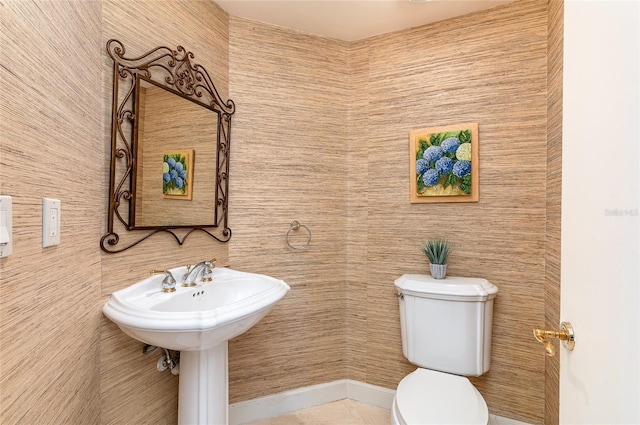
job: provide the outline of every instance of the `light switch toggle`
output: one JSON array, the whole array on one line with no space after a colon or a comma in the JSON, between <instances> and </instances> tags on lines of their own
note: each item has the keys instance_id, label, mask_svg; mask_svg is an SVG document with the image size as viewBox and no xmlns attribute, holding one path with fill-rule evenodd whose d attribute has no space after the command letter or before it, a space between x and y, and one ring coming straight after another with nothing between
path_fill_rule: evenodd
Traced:
<instances>
[{"instance_id":1,"label":"light switch toggle","mask_svg":"<svg viewBox=\"0 0 640 425\"><path fill-rule=\"evenodd\" d=\"M55 199L43 198L43 206L42 217L43 221L42 244L43 247L58 245L60 242L60 200Z\"/></svg>"},{"instance_id":2,"label":"light switch toggle","mask_svg":"<svg viewBox=\"0 0 640 425\"><path fill-rule=\"evenodd\" d=\"M8 220L7 219L7 212L5 211L0 211L0 245L6 246L10 241L10 238L7 225Z\"/></svg>"},{"instance_id":3,"label":"light switch toggle","mask_svg":"<svg viewBox=\"0 0 640 425\"><path fill-rule=\"evenodd\" d=\"M12 252L12 200L11 196L0 196L0 258L9 256Z\"/></svg>"}]
</instances>

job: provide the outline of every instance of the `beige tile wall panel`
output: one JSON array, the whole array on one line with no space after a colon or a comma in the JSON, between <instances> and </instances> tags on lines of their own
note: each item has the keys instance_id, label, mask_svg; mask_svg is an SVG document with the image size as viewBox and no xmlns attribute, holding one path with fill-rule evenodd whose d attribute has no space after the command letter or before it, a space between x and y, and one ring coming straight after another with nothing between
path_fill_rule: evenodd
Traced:
<instances>
[{"instance_id":1,"label":"beige tile wall panel","mask_svg":"<svg viewBox=\"0 0 640 425\"><path fill-rule=\"evenodd\" d=\"M557 391L557 363L547 362L530 328L557 320L559 277L559 81L556 57L561 53L561 7L546 0L527 0L464 17L353 43L329 40L227 16L212 2L73 2L5 2L2 13L2 122L0 190L14 196L14 255L2 260L1 423L176 423L177 377L155 371L155 359L141 355L142 344L126 336L99 312L109 294L147 276L148 268L171 267L212 257L241 270L265 273L286 280L293 289L260 324L229 343L230 401L234 402L312 384L347 378L392 388L414 367L402 357L397 300L392 281L403 273L427 273L427 262L418 248L425 238L440 235L455 243L449 274L486 277L501 289L496 300L492 371L474 380L493 413L532 423L552 423L557 405L544 397ZM106 229L112 63L104 51L107 39L121 39L130 55L142 54L157 46L184 46L210 71L223 98L231 97L238 107L232 124L230 208L231 243L222 245L203 235L193 235L181 249L169 235L160 235L123 254L99 254L98 241ZM409 204L408 135L410 129L477 121L480 127L480 202L476 204ZM41 249L41 197L58 197L62 202L62 245ZM314 237L308 250L289 249L283 237L294 219L310 227ZM292 235L292 243L305 243L300 230ZM57 60L60 52L72 52L68 61ZM67 161L80 167L51 167Z\"/></svg>"},{"instance_id":2,"label":"beige tile wall panel","mask_svg":"<svg viewBox=\"0 0 640 425\"><path fill-rule=\"evenodd\" d=\"M412 368L401 355L397 300L393 295L393 279L404 273L427 273L427 263L418 246L428 237L441 236L450 239L456 247L449 261L449 275L485 277L498 286L500 291L495 303L493 357L490 373L473 380L494 413L533 423L542 423L543 411L537 408L544 401L544 360L531 337L531 326L544 320L546 133L546 1L525 1L480 13L369 40L368 74L363 84L369 97L369 128L356 141L368 159L368 185L365 189L368 204L366 325L368 330L367 354L353 361L366 363L366 382L392 388ZM455 123L479 122L480 200L479 204L409 204L408 161L408 130ZM364 188L356 188L349 196L355 196Z\"/></svg>"},{"instance_id":3,"label":"beige tile wall panel","mask_svg":"<svg viewBox=\"0 0 640 425\"><path fill-rule=\"evenodd\" d=\"M548 74L547 89L548 106L547 119L547 178L546 229L545 284L545 325L547 329L557 329L560 322L560 286L561 208L562 130L563 31L564 14L564 1L549 0L547 67ZM559 424L559 354L553 357L545 357L545 425ZM562 349L558 341L553 341L557 354Z\"/></svg>"},{"instance_id":4,"label":"beige tile wall panel","mask_svg":"<svg viewBox=\"0 0 640 425\"><path fill-rule=\"evenodd\" d=\"M160 355L159 351L148 356L142 354L142 344L130 337L123 337L122 331L114 324L103 317L101 331L101 357L106 360L101 363L101 374L102 408L101 423L113 425L120 424L177 424L178 378L167 371L160 373L156 367L156 362Z\"/></svg>"},{"instance_id":5,"label":"beige tile wall panel","mask_svg":"<svg viewBox=\"0 0 640 425\"><path fill-rule=\"evenodd\" d=\"M345 346L346 342L345 296L346 280L345 248L347 207L346 203L348 135L347 121L349 80L347 43L310 36L237 18L230 17L230 95L237 104L232 133L230 207L235 228L229 255L231 267L268 274L284 280L291 286L291 290L269 315L255 327L229 344L230 401L238 401L290 389L344 378L346 374ZM308 226L312 233L312 244L304 251L293 250L286 245L284 237L293 219ZM307 242L302 229L291 234L291 243L298 246Z\"/></svg>"},{"instance_id":6,"label":"beige tile wall panel","mask_svg":"<svg viewBox=\"0 0 640 425\"><path fill-rule=\"evenodd\" d=\"M13 255L0 260L0 424L98 424L100 414L99 385L99 322L100 256L96 248L101 220L101 179L102 156L89 154L102 151L101 85L96 76L100 75L100 31L101 8L99 2L50 2L15 1L2 3L0 15L0 194L13 196ZM42 197L55 198L61 200L61 244L42 249Z\"/></svg>"},{"instance_id":7,"label":"beige tile wall panel","mask_svg":"<svg viewBox=\"0 0 640 425\"><path fill-rule=\"evenodd\" d=\"M104 47L110 38L116 38L124 44L128 56L141 55L159 46L165 46L174 49L179 45L194 53L196 62L207 69L224 99L228 98L228 25L226 14L213 2L169 2L137 1L133 2L105 1L103 5L103 27L101 52L103 61L104 109L104 123L108 130L111 124L111 71L113 64ZM193 233L183 247L179 247L170 235L159 234L122 254L102 254L103 271L102 294L107 295L116 290L121 289L147 275L149 269L173 267L215 257L222 264L226 263L228 246L217 242L204 234ZM104 137L105 151L110 149L110 133L105 131ZM123 231L120 236L126 241L131 239L132 234ZM108 167L108 153L105 159L105 167ZM133 236L145 235L135 231ZM106 221L103 227L106 232Z\"/></svg>"},{"instance_id":8,"label":"beige tile wall panel","mask_svg":"<svg viewBox=\"0 0 640 425\"><path fill-rule=\"evenodd\" d=\"M113 62L106 52L106 41L112 38L118 39L124 44L127 56L142 55L159 46L166 46L175 50L179 44L196 55L194 61L206 68L224 100L228 98L228 17L214 2L146 2L104 1L103 6L103 28L101 52L103 61L104 113L104 125L109 130L111 123L111 87ZM180 249L170 234L157 235L142 243L132 250L117 254L102 254L103 269L102 294L106 295L145 277L151 268L167 268L196 262L204 259L217 258L220 264L226 264L228 246L220 243L202 233L197 232L189 236L184 246ZM129 233L117 226L123 246L145 232ZM105 180L108 175L110 132L106 130L104 135L105 153ZM106 219L103 229L106 233Z\"/></svg>"},{"instance_id":9,"label":"beige tile wall panel","mask_svg":"<svg viewBox=\"0 0 640 425\"><path fill-rule=\"evenodd\" d=\"M233 265L248 261L247 266L284 278L292 284L292 291L263 324L231 343L231 395L237 400L328 380L327 355L339 356L342 351L321 345L343 339L339 325L347 323L346 369L349 377L392 388L413 367L402 357L397 302L391 282L404 272L427 272L427 264L418 247L425 238L439 233L457 244L450 263L450 274L487 277L501 289L496 303L493 369L485 376L474 380L493 412L536 423L542 422L542 411L531 406L540 405L544 396L544 361L530 337L531 326L544 320L544 293L546 145L546 2L528 1L437 24L349 44L347 87L343 88L332 73L340 66L329 55L331 42L231 17L231 96L240 104L234 127L232 174L252 177L259 173L259 185L232 178L232 209L244 223L234 235L230 256ZM408 201L408 132L411 128L479 121L481 198L477 205L410 205ZM347 90L348 145L339 139L338 117L312 102L325 92ZM312 226L315 241L306 253L287 252L282 237L293 218ZM311 158L339 173L347 157L348 181L334 183ZM257 360L260 368L286 370L285 374L262 372L252 366L249 348L270 354ZM336 273L341 265L325 261L348 259L345 274ZM317 204L326 187L331 195L330 203ZM327 117L332 134L327 138L321 127ZM333 315L322 328L315 326L323 315ZM324 150L316 152L316 138L322 138ZM345 306L341 307L339 294L346 290ZM345 308L346 318L341 319L340 308ZM337 92L324 98L339 98Z\"/></svg>"},{"instance_id":10,"label":"beige tile wall panel","mask_svg":"<svg viewBox=\"0 0 640 425\"><path fill-rule=\"evenodd\" d=\"M367 311L369 307L367 290L368 278L368 209L367 188L370 183L370 168L368 162L368 152L362 150L362 137L367 134L369 126L369 104L368 87L365 83L369 70L369 41L363 40L352 44L350 49L349 66L351 71L349 101L349 140L348 163L349 167L347 189L351 195L346 197L348 208L346 242L347 268L346 305L347 325L347 364L348 378L364 382L367 380L367 354L368 322ZM380 258L381 263L386 263L386 258Z\"/></svg>"},{"instance_id":11,"label":"beige tile wall panel","mask_svg":"<svg viewBox=\"0 0 640 425\"><path fill-rule=\"evenodd\" d=\"M111 114L111 96L112 62L105 49L107 39L116 38L124 44L128 56L139 56L161 45L176 49L179 44L196 55L194 62L206 68L223 98L228 99L228 17L215 3L206 1L171 2L137 1L103 1L102 39L99 48L102 61L103 112L104 134L101 142L105 148L102 178L108 179ZM157 353L150 357L144 357L141 352L143 345L127 336L106 319L101 318L101 396L102 424L140 423L173 424L177 421L177 378L168 372L160 373L156 370ZM181 248L169 234L160 234L121 254L101 254L102 284L100 306L105 302L109 294L147 277L150 269L169 268L216 257L219 264L227 264L228 244L222 244L202 233L195 232ZM99 225L100 233L106 232L106 215ZM123 246L133 236L122 231ZM102 208L106 209L106 187L104 188ZM230 220L230 227L234 230L234 223ZM93 242L97 248L99 237Z\"/></svg>"}]
</instances>

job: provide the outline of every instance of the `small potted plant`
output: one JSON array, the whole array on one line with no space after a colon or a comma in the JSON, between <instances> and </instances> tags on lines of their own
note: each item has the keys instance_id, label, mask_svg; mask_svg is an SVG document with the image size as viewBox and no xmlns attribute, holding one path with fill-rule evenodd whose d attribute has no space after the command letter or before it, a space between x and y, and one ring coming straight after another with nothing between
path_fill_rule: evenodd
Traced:
<instances>
[{"instance_id":1,"label":"small potted plant","mask_svg":"<svg viewBox=\"0 0 640 425\"><path fill-rule=\"evenodd\" d=\"M436 279L444 279L446 276L447 266L446 262L448 256L451 251L451 245L447 240L439 239L432 240L426 240L421 248L423 252L428 258L430 262L430 267L431 275Z\"/></svg>"}]
</instances>

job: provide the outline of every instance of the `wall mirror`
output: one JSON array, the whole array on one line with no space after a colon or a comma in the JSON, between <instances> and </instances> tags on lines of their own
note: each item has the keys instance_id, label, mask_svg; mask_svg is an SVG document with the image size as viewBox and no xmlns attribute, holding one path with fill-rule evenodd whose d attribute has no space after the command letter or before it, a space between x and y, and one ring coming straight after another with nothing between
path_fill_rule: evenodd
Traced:
<instances>
[{"instance_id":1,"label":"wall mirror","mask_svg":"<svg viewBox=\"0 0 640 425\"><path fill-rule=\"evenodd\" d=\"M193 231L201 231L221 242L227 242L232 235L227 223L231 116L236 110L232 100L222 101L205 68L192 62L194 55L179 45L176 50L161 46L139 57L126 57L123 43L112 39L107 42L107 51L113 62L111 149L108 224L108 231L101 239L101 248L108 253L121 252L160 232L170 233L181 246ZM120 246L119 230L140 231L129 241Z\"/></svg>"}]
</instances>

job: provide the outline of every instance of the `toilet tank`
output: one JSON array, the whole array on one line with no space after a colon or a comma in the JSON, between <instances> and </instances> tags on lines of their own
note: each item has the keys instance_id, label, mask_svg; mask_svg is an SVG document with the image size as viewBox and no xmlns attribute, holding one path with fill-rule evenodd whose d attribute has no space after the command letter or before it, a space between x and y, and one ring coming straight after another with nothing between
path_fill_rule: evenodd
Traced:
<instances>
[{"instance_id":1,"label":"toilet tank","mask_svg":"<svg viewBox=\"0 0 640 425\"><path fill-rule=\"evenodd\" d=\"M480 376L489 370L490 365L492 330L493 304L498 288L486 280L481 278L451 277L435 280L430 275L406 274L394 281L398 291L400 312L403 354L410 362L420 367L465 376Z\"/></svg>"}]
</instances>

